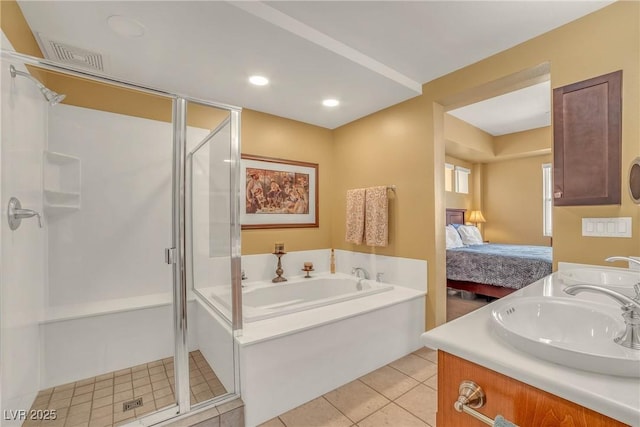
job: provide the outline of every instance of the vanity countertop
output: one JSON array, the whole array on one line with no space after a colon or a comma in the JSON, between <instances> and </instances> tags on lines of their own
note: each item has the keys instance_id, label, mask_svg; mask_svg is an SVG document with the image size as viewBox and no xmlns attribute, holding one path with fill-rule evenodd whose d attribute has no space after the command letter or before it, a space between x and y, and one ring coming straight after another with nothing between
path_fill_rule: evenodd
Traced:
<instances>
[{"instance_id":1,"label":"vanity countertop","mask_svg":"<svg viewBox=\"0 0 640 427\"><path fill-rule=\"evenodd\" d=\"M422 339L425 346L434 349L442 350L583 406L632 426L640 426L640 378L621 377L599 374L567 367L534 357L511 346L494 333L492 329L491 312L494 304L489 304L466 315L424 333ZM572 298L561 291L564 285L555 273L503 298L516 298L526 296L549 296L565 298ZM596 301L606 303L608 298ZM601 297L596 295L587 298L589 299Z\"/></svg>"}]
</instances>

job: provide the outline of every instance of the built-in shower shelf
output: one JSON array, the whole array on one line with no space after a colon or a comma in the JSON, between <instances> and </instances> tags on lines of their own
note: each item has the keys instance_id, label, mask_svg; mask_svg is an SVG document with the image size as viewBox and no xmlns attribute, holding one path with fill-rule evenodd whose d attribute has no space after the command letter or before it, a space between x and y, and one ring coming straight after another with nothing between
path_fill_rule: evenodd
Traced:
<instances>
[{"instance_id":1,"label":"built-in shower shelf","mask_svg":"<svg viewBox=\"0 0 640 427\"><path fill-rule=\"evenodd\" d=\"M48 163L61 165L64 164L68 164L79 163L80 159L77 157L61 153L45 150L45 158Z\"/></svg>"},{"instance_id":2,"label":"built-in shower shelf","mask_svg":"<svg viewBox=\"0 0 640 427\"><path fill-rule=\"evenodd\" d=\"M78 211L80 208L80 206L65 205L45 204L44 207L45 212L49 214L53 214L68 213Z\"/></svg>"},{"instance_id":3,"label":"built-in shower shelf","mask_svg":"<svg viewBox=\"0 0 640 427\"><path fill-rule=\"evenodd\" d=\"M45 150L43 166L44 170L44 205L46 213L53 214L71 212L79 210L81 205L80 200L81 179L80 168L80 159L74 156Z\"/></svg>"},{"instance_id":4,"label":"built-in shower shelf","mask_svg":"<svg viewBox=\"0 0 640 427\"><path fill-rule=\"evenodd\" d=\"M45 204L56 205L60 205L75 206L79 208L80 193L76 192L72 192L49 190L44 190L45 200Z\"/></svg>"}]
</instances>

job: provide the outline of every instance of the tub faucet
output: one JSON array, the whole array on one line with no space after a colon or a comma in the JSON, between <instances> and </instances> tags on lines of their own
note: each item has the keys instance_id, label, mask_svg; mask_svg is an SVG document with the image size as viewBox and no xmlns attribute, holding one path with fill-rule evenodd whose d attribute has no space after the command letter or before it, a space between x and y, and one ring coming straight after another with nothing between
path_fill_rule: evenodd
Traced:
<instances>
[{"instance_id":1,"label":"tub faucet","mask_svg":"<svg viewBox=\"0 0 640 427\"><path fill-rule=\"evenodd\" d=\"M369 275L367 271L364 268L360 267L353 267L352 270L352 274L353 274L358 278L367 280L369 279ZM363 274L361 278L359 273Z\"/></svg>"},{"instance_id":2,"label":"tub faucet","mask_svg":"<svg viewBox=\"0 0 640 427\"><path fill-rule=\"evenodd\" d=\"M630 263L634 263L640 266L640 260L629 257L621 256L613 256L605 259L605 261L609 262L620 261L626 261Z\"/></svg>"},{"instance_id":3,"label":"tub faucet","mask_svg":"<svg viewBox=\"0 0 640 427\"><path fill-rule=\"evenodd\" d=\"M591 292L606 295L618 302L622 307L623 314L622 314L625 324L625 331L615 338L614 342L627 348L640 350L640 284L635 284L634 289L636 294L634 299L620 293L604 287L593 285L579 285L567 286L563 291L571 295L575 295L581 292Z\"/></svg>"}]
</instances>

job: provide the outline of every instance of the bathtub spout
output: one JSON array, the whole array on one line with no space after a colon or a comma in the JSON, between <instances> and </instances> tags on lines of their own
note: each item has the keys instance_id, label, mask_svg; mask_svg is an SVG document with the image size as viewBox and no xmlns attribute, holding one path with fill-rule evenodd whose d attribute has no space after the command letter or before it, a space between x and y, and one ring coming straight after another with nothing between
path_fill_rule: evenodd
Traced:
<instances>
[{"instance_id":1,"label":"bathtub spout","mask_svg":"<svg viewBox=\"0 0 640 427\"><path fill-rule=\"evenodd\" d=\"M369 279L369 275L367 271L364 268L360 267L353 267L352 270L352 274L354 274L356 278L368 280ZM360 277L360 273L361 273L362 277Z\"/></svg>"}]
</instances>

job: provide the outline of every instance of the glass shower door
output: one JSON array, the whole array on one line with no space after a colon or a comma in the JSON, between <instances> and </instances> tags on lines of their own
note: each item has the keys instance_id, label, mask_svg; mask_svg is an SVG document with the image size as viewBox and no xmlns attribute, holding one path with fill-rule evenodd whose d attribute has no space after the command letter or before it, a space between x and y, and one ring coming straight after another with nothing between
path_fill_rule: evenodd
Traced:
<instances>
[{"instance_id":1,"label":"glass shower door","mask_svg":"<svg viewBox=\"0 0 640 427\"><path fill-rule=\"evenodd\" d=\"M234 178L237 153L237 112L222 110L189 102L188 112L186 173L187 187L186 241L187 257L191 261L187 266L187 279L191 284L196 333L190 346L190 377L197 383L192 386L191 401L193 405L236 391L235 374L237 366L234 359L234 329L239 329L234 324L233 283L239 270L239 256L238 252L239 229L233 218L235 213Z\"/></svg>"},{"instance_id":2,"label":"glass shower door","mask_svg":"<svg viewBox=\"0 0 640 427\"><path fill-rule=\"evenodd\" d=\"M5 214L0 231L0 346L1 370L0 405L3 426L19 426L30 409L51 410L57 424L119 424L152 425L189 412L191 408L217 404L239 391L234 336L241 326L239 306L240 272L239 225L237 219L239 142L239 109L192 101L167 93L59 68L47 61L1 51L1 91L0 198L5 208L13 195L43 216L41 228L36 218L22 220L20 228L12 229ZM33 72L55 91L67 94L67 101L51 107L30 79L8 73L9 64L24 73ZM109 95L107 104L95 91Z\"/></svg>"},{"instance_id":3,"label":"glass shower door","mask_svg":"<svg viewBox=\"0 0 640 427\"><path fill-rule=\"evenodd\" d=\"M41 213L42 225L35 218L22 220L20 227L12 229L8 223L5 208L0 229L2 247L0 295L1 401L3 426L30 425L46 421L61 425L112 425L136 420L147 425L175 416L173 307L171 267L164 263L163 248L171 245L172 225L172 97L111 83L101 82L58 70L33 60L14 58L2 51L2 77L0 169L2 173L1 204L6 207L11 196L20 198L23 207ZM42 80L51 90L68 95L64 102L54 105L48 104L31 78ZM10 65L23 74L9 73Z\"/></svg>"}]
</instances>

